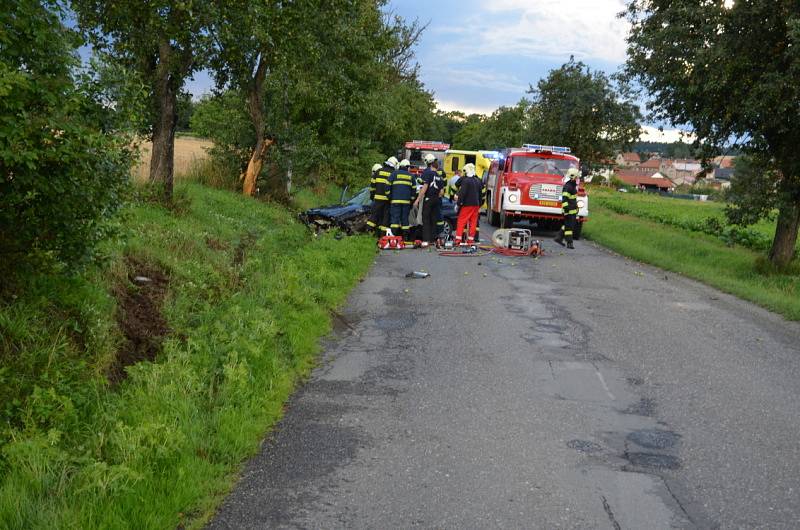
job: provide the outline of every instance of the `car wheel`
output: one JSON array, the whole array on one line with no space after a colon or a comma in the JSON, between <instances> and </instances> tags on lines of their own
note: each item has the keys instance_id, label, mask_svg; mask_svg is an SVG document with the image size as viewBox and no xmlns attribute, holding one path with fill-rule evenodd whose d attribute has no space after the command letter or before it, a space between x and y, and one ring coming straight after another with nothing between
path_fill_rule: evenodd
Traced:
<instances>
[{"instance_id":1,"label":"car wheel","mask_svg":"<svg viewBox=\"0 0 800 530\"><path fill-rule=\"evenodd\" d=\"M455 221L446 218L443 226L441 235L444 240L452 239L455 232Z\"/></svg>"}]
</instances>

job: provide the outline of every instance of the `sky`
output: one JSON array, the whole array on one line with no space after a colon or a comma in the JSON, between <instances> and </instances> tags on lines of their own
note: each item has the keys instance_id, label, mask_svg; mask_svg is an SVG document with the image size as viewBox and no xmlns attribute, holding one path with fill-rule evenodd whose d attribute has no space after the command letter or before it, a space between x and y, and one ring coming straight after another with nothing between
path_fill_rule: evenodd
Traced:
<instances>
[{"instance_id":1,"label":"sky","mask_svg":"<svg viewBox=\"0 0 800 530\"><path fill-rule=\"evenodd\" d=\"M417 59L421 67L421 78L427 88L432 91L439 109L489 114L500 106L516 104L530 86L569 60L571 55L595 69L611 74L625 62L628 23L616 16L625 8L625 0L391 0L388 9L410 21L416 19L429 24L416 50ZM662 133L655 127L646 126L643 139L653 141L677 141L680 131L667 129Z\"/></svg>"},{"instance_id":2,"label":"sky","mask_svg":"<svg viewBox=\"0 0 800 530\"><path fill-rule=\"evenodd\" d=\"M421 68L421 78L427 89L432 91L439 109L489 114L502 105L513 105L523 97L530 86L569 60L571 55L595 69L611 74L625 62L628 23L616 15L624 10L625 0L391 0L386 8L410 21L416 19L428 25L416 49L416 56ZM667 128L662 132L652 126L645 126L642 140L677 142L681 131ZM207 72L200 72L187 83L187 89L196 96L209 91L212 84Z\"/></svg>"}]
</instances>

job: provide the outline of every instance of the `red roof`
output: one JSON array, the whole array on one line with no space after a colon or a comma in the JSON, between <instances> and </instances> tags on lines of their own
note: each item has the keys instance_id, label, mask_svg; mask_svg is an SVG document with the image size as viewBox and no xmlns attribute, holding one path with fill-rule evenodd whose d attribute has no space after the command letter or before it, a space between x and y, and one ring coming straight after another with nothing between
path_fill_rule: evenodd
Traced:
<instances>
[{"instance_id":1,"label":"red roof","mask_svg":"<svg viewBox=\"0 0 800 530\"><path fill-rule=\"evenodd\" d=\"M622 156L625 162L639 163L640 162L640 158L638 154L634 152L625 152L627 153L622 153Z\"/></svg>"},{"instance_id":2,"label":"red roof","mask_svg":"<svg viewBox=\"0 0 800 530\"><path fill-rule=\"evenodd\" d=\"M668 178L663 177L659 178L650 177L634 171L618 171L615 172L615 176L627 184L638 186L654 186L663 189L669 189L675 186Z\"/></svg>"},{"instance_id":3,"label":"red roof","mask_svg":"<svg viewBox=\"0 0 800 530\"><path fill-rule=\"evenodd\" d=\"M657 171L660 169L661 165L661 159L652 158L639 165L640 168L652 168L656 170Z\"/></svg>"}]
</instances>

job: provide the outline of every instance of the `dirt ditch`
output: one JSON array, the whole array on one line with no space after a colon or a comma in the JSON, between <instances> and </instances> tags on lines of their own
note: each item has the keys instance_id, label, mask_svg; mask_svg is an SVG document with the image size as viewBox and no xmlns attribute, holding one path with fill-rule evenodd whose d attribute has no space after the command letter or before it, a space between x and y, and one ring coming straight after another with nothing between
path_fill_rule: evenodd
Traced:
<instances>
[{"instance_id":1,"label":"dirt ditch","mask_svg":"<svg viewBox=\"0 0 800 530\"><path fill-rule=\"evenodd\" d=\"M114 288L113 293L117 301L116 320L124 340L107 372L108 379L113 385L123 381L127 376L126 367L142 361L153 361L161 350L163 340L169 334L170 330L162 313L162 307L169 283L169 275L163 268L129 256L126 260L128 271L127 281L121 281Z\"/></svg>"}]
</instances>

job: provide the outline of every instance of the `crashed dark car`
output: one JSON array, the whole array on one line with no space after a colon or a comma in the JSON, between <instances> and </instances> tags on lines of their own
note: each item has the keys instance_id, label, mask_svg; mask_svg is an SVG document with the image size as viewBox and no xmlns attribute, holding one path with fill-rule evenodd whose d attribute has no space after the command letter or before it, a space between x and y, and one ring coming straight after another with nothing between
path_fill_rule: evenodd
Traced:
<instances>
[{"instance_id":1,"label":"crashed dark car","mask_svg":"<svg viewBox=\"0 0 800 530\"><path fill-rule=\"evenodd\" d=\"M367 224L371 211L371 201L369 195L369 188L365 187L350 199L340 204L314 208L301 213L300 218L303 222L318 231L334 228L338 228L348 234L352 234L367 231ZM442 211L445 222L444 229L445 236L449 236L455 229L457 217L453 202L447 198L443 198ZM414 226L412 230L412 239L421 239L421 226Z\"/></svg>"}]
</instances>

